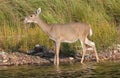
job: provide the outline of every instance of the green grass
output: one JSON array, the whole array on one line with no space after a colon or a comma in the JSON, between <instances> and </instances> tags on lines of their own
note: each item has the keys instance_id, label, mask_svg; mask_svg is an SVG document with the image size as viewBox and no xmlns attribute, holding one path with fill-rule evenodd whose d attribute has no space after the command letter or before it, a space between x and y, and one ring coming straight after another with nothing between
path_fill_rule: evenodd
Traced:
<instances>
[{"instance_id":1,"label":"green grass","mask_svg":"<svg viewBox=\"0 0 120 78\"><path fill-rule=\"evenodd\" d=\"M53 44L48 38L36 24L34 24L35 26L34 28L30 28L30 24L24 24L21 20L31 13L35 12L37 9L37 8L41 7L42 8L42 12L40 15L41 19L47 23L48 24L66 23L73 22L84 22L90 24L91 24L93 31L93 36L89 38L91 38L91 40L95 42L98 50L101 50L106 49L110 46L117 42L117 34L116 27L120 25L120 1L118 0L73 0L28 0L0 0L0 47L5 50L10 51L18 51L18 50L22 51L26 51L34 47L35 44L45 45L48 48L53 48ZM79 45L77 41L76 43L72 44L68 44L72 47L76 46L74 45Z\"/></svg>"}]
</instances>

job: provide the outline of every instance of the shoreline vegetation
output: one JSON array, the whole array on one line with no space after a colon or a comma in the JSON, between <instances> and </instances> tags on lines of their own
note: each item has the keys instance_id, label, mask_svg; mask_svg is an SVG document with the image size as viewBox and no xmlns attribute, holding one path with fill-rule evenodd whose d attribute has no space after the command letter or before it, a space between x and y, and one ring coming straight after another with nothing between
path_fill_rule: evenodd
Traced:
<instances>
[{"instance_id":1,"label":"shoreline vegetation","mask_svg":"<svg viewBox=\"0 0 120 78\"><path fill-rule=\"evenodd\" d=\"M89 38L95 42L99 55L103 54L103 56L107 55L109 55L105 57L109 57L111 50L114 56L114 52L110 47L120 43L120 35L119 33L120 29L118 31L117 28L120 28L120 4L120 0L76 0L78 1L72 0L50 0L48 3L48 0L33 0L35 1L29 0L24 0L26 1L20 0L0 0L0 55L0 64L6 61L10 62L10 65L15 63L15 65L17 65L17 61L21 60L20 64L24 64L24 60L27 63L32 61L34 64L34 61L38 61L39 59L39 63L42 63L42 60L47 62L51 62L50 61L49 57L47 60L38 56L35 56L27 55L28 51L34 48L35 45L37 44L45 46L48 50L52 50L54 49L54 45L39 27L35 24L34 23L25 25L22 19L34 12L40 7L42 10L40 17L45 23L50 24L59 24L59 23L63 24L73 22L82 22L90 24L92 27L93 32L93 36ZM79 41L75 42L77 43L68 44L66 43L62 43L61 50L63 52L69 56L71 52L77 52L76 46L80 46ZM1 60L5 58L3 54L2 55L2 51L5 51L6 60ZM69 60L66 61L70 61L69 57L65 58ZM119 51L117 51L117 52L119 56ZM10 60L12 61L8 61L8 59ZM117 56L115 57L120 57L118 56ZM75 55L74 58L75 60Z\"/></svg>"}]
</instances>

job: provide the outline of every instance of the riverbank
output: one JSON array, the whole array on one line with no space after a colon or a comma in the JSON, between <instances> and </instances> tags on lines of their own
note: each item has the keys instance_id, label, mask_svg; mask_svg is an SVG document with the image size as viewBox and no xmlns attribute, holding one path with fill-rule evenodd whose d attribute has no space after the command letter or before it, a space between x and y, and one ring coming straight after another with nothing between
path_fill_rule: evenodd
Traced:
<instances>
[{"instance_id":1,"label":"riverbank","mask_svg":"<svg viewBox=\"0 0 120 78\"><path fill-rule=\"evenodd\" d=\"M18 52L0 52L0 66L6 66L17 65L15 66L22 65L30 65L34 64L41 65L46 65L53 64L54 53L51 52L50 54L49 52L41 53L39 52L35 54L24 53ZM99 51L98 55L100 59L101 62L108 61L120 61L120 51L118 50L110 50L112 51L100 52ZM60 63L73 63L80 62L81 58L81 54L77 54L73 57L70 57L60 56ZM87 62L96 61L95 55L94 52L89 52L85 55L85 59L84 62Z\"/></svg>"}]
</instances>

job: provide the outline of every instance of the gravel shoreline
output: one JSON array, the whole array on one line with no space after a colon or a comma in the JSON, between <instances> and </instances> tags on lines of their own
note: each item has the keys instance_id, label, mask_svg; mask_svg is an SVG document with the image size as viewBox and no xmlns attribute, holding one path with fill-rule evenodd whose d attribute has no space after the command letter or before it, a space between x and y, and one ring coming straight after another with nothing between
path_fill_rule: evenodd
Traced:
<instances>
[{"instance_id":1,"label":"gravel shoreline","mask_svg":"<svg viewBox=\"0 0 120 78\"><path fill-rule=\"evenodd\" d=\"M48 65L53 64L54 52L52 51L47 50L46 47L37 45L36 47L35 45L35 48L29 51L27 52L29 53L19 52L7 52L1 51L0 54L0 66L6 66L17 65L15 66L22 65L29 65L33 64L40 65ZM102 52L98 52L98 57L99 55L100 62L111 61L116 61L120 62L120 45L117 45L117 48L116 46L112 49L108 51ZM83 55L79 53L75 53L72 58L71 56L68 57L64 56L64 54L61 54L64 52L60 53L60 64L63 63L73 63L80 62L82 56ZM84 58L84 62L91 62L96 61L96 59L95 55L93 51L90 51L86 52L86 54Z\"/></svg>"},{"instance_id":2,"label":"gravel shoreline","mask_svg":"<svg viewBox=\"0 0 120 78\"><path fill-rule=\"evenodd\" d=\"M2 53L1 51L0 58L0 66L6 66L17 65L15 66L20 65L29 65L33 64L42 65L53 64L53 57L50 58L46 57L42 57L38 55L37 56L35 55L29 55L24 53L16 52L11 53L13 52L10 52L9 53L7 52ZM98 55L100 59L101 62L108 61L120 61L120 52L117 50L115 50L111 52L104 52L98 53ZM81 58L81 55L77 55L74 57L64 57L60 58L60 63L71 63L80 62ZM96 60L95 56L93 52L90 53L92 54L87 54L86 53L84 62L96 61L94 60Z\"/></svg>"}]
</instances>

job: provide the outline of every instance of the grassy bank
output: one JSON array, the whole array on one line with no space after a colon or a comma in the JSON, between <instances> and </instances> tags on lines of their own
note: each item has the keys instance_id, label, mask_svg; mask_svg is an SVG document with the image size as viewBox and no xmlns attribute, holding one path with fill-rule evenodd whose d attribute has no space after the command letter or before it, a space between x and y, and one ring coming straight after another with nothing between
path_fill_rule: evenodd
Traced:
<instances>
[{"instance_id":1,"label":"grassy bank","mask_svg":"<svg viewBox=\"0 0 120 78\"><path fill-rule=\"evenodd\" d=\"M44 45L48 48L53 48L53 44L43 32L38 28L36 24L31 24L35 26L36 27L32 28L31 29L30 24L25 25L21 19L22 19L26 16L35 11L36 11L37 8L40 7L42 8L42 12L40 16L47 24L67 23L72 22L84 22L92 25L93 32L93 36L91 38L96 44L98 50L106 49L107 48L117 42L117 36L116 27L120 25L120 1L118 0L75 0L48 0L23 0L0 0L0 47L3 49L10 51L14 51L18 50L23 51L27 51L27 50L32 48L36 44ZM78 43L68 44L70 45L64 48L71 48L78 44L80 42L76 42Z\"/></svg>"}]
</instances>

